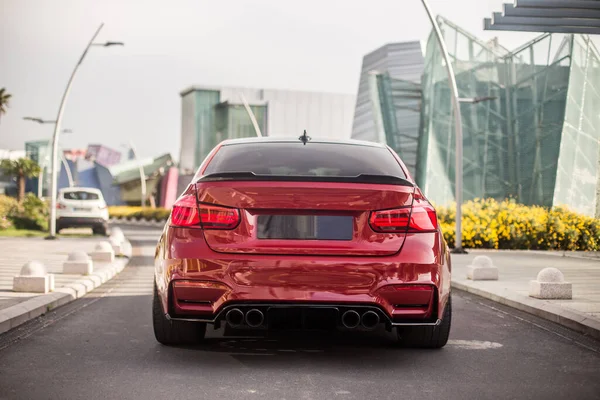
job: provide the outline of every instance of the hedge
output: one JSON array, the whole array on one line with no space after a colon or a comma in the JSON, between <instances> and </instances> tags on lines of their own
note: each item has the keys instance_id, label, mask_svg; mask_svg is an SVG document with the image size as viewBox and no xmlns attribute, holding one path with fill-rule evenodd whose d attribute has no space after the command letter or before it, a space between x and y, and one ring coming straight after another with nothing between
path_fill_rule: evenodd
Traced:
<instances>
[{"instance_id":1,"label":"hedge","mask_svg":"<svg viewBox=\"0 0 600 400\"><path fill-rule=\"evenodd\" d=\"M21 203L11 197L0 195L0 230L8 229L14 226L15 228L20 229L48 231L49 207L47 203L40 199L32 193L27 193L25 197Z\"/></svg>"},{"instance_id":2,"label":"hedge","mask_svg":"<svg viewBox=\"0 0 600 400\"><path fill-rule=\"evenodd\" d=\"M153 220L160 221L168 219L170 213L170 209L158 208L150 208L148 207L144 208L140 207L120 206L111 206L109 209L109 215L111 218L124 219L147 220Z\"/></svg>"},{"instance_id":3,"label":"hedge","mask_svg":"<svg viewBox=\"0 0 600 400\"><path fill-rule=\"evenodd\" d=\"M464 203L462 209L463 213L462 240L463 247L468 248L497 249L584 251L600 251L600 219L584 216L571 211L563 207L557 207L550 209L538 206L528 206L517 203L513 200L498 201L491 199L477 199ZM454 248L455 238L455 204L447 207L437 207L438 216L443 234L449 246Z\"/></svg>"}]
</instances>

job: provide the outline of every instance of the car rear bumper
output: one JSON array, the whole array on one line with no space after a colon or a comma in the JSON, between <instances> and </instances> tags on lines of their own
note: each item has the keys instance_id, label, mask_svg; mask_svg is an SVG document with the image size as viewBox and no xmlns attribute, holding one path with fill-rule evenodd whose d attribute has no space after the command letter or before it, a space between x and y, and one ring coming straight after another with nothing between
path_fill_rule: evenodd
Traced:
<instances>
[{"instance_id":1,"label":"car rear bumper","mask_svg":"<svg viewBox=\"0 0 600 400\"><path fill-rule=\"evenodd\" d=\"M305 315L308 313L330 315L335 327L344 327L343 320L343 315L347 312L355 311L361 316L368 312L376 313L378 323L384 323L387 327L402 326L435 326L440 324L441 320L435 314L426 318L412 319L393 319L380 307L370 304L361 304L349 303L345 304L323 303L308 303L288 302L270 303L231 303L223 307L215 314L211 316L177 315L166 314L168 320L202 322L218 325L228 321L229 312L240 310L244 316L250 311L259 310L264 316L264 322L259 326L267 329L271 324L272 317L274 312L279 312L279 317L286 315L289 320L289 315L297 315L297 321L306 321ZM356 326L351 327L351 329L361 327L372 330L373 326L367 326L359 322ZM248 327L246 322L239 325ZM297 328L306 327L304 323Z\"/></svg>"},{"instance_id":2,"label":"car rear bumper","mask_svg":"<svg viewBox=\"0 0 600 400\"><path fill-rule=\"evenodd\" d=\"M364 308L377 312L382 321L394 325L414 324L421 325L437 324L441 318L450 290L450 266L448 252L439 232L408 235L402 251L395 256L375 257L279 256L251 254L225 254L212 251L203 240L188 241L186 235L178 235L177 229L167 227L162 247L157 249L156 268L156 284L165 312L172 319L192 320L214 323L224 320L227 311L233 308L259 308L266 314L273 308L302 308L307 310L324 307L337 310L340 315L344 310Z\"/></svg>"},{"instance_id":3,"label":"car rear bumper","mask_svg":"<svg viewBox=\"0 0 600 400\"><path fill-rule=\"evenodd\" d=\"M60 217L56 219L59 226L64 228L69 227L88 227L104 225L108 223L106 219L98 217Z\"/></svg>"}]
</instances>

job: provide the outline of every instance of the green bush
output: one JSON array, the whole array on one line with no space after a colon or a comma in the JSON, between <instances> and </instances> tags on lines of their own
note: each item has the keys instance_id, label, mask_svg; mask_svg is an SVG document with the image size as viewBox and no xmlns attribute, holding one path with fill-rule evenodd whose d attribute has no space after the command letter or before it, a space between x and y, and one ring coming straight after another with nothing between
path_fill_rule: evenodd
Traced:
<instances>
[{"instance_id":1,"label":"green bush","mask_svg":"<svg viewBox=\"0 0 600 400\"><path fill-rule=\"evenodd\" d=\"M18 205L17 200L11 197L3 195L0 195L0 230L5 230L10 228L13 226L11 218L11 214Z\"/></svg>"},{"instance_id":2,"label":"green bush","mask_svg":"<svg viewBox=\"0 0 600 400\"><path fill-rule=\"evenodd\" d=\"M44 231L48 230L49 208L47 203L40 199L32 193L28 193L22 202L12 209L9 216L16 229L40 230Z\"/></svg>"},{"instance_id":3,"label":"green bush","mask_svg":"<svg viewBox=\"0 0 600 400\"><path fill-rule=\"evenodd\" d=\"M492 199L477 199L463 203L463 224L462 228L463 240L463 247L469 248L535 250L592 251L600 251L600 220L578 214L562 207L550 209L538 206L527 206L517 203L513 200L506 200L499 202ZM455 233L455 205L446 207L437 207L440 224L445 238L449 246L454 247Z\"/></svg>"}]
</instances>

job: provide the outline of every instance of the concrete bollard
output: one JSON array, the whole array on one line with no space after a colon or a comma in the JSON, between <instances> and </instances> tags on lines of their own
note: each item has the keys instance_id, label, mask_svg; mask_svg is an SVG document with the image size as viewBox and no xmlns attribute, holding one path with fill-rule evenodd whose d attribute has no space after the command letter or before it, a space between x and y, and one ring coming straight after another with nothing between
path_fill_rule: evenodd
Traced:
<instances>
[{"instance_id":1,"label":"concrete bollard","mask_svg":"<svg viewBox=\"0 0 600 400\"><path fill-rule=\"evenodd\" d=\"M560 270L551 267L541 270L538 274L536 280L531 280L529 286L529 296L532 297L542 299L572 299L572 284L564 281L564 276Z\"/></svg>"},{"instance_id":2,"label":"concrete bollard","mask_svg":"<svg viewBox=\"0 0 600 400\"><path fill-rule=\"evenodd\" d=\"M68 260L63 263L63 274L73 274L88 275L93 272L93 262L90 258L85 252L81 251L76 251L69 254Z\"/></svg>"},{"instance_id":3,"label":"concrete bollard","mask_svg":"<svg viewBox=\"0 0 600 400\"><path fill-rule=\"evenodd\" d=\"M131 244L127 241L125 241L121 246L121 255L125 257L130 258L132 257L132 248Z\"/></svg>"},{"instance_id":4,"label":"concrete bollard","mask_svg":"<svg viewBox=\"0 0 600 400\"><path fill-rule=\"evenodd\" d=\"M491 258L487 256L477 256L473 260L471 264L467 268L467 279L476 280L498 280L499 276L498 268L494 266Z\"/></svg>"},{"instance_id":5,"label":"concrete bollard","mask_svg":"<svg viewBox=\"0 0 600 400\"><path fill-rule=\"evenodd\" d=\"M37 261L30 261L23 266L19 275L15 276L13 280L13 291L20 292L47 293L54 290L54 278L53 274L48 274L45 265Z\"/></svg>"},{"instance_id":6,"label":"concrete bollard","mask_svg":"<svg viewBox=\"0 0 600 400\"><path fill-rule=\"evenodd\" d=\"M115 258L115 254L113 249L111 243L105 241L98 243L95 249L91 254L92 260L95 262L113 262Z\"/></svg>"},{"instance_id":7,"label":"concrete bollard","mask_svg":"<svg viewBox=\"0 0 600 400\"><path fill-rule=\"evenodd\" d=\"M111 236L109 239L111 245L115 255L120 255L122 251L122 246L123 240L121 240L118 238Z\"/></svg>"},{"instance_id":8,"label":"concrete bollard","mask_svg":"<svg viewBox=\"0 0 600 400\"><path fill-rule=\"evenodd\" d=\"M122 230L117 227L113 228L112 228L110 232L110 237L118 240L122 243L125 239L125 237L122 231Z\"/></svg>"}]
</instances>

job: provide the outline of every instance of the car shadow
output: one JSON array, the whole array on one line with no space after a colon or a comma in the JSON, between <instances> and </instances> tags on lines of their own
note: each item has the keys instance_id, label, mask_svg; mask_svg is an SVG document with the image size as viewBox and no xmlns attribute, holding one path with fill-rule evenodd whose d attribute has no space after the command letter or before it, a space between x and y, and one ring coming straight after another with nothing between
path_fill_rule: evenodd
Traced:
<instances>
[{"instance_id":1,"label":"car shadow","mask_svg":"<svg viewBox=\"0 0 600 400\"><path fill-rule=\"evenodd\" d=\"M211 364L224 356L232 357L246 366L272 368L279 366L283 367L296 363L322 364L328 367L337 366L341 368L351 367L358 370L363 368L374 369L403 366L414 363L415 358L435 359L427 353L441 354L437 351L405 348L398 345L395 332L388 332L383 328L372 331L315 331L283 332L264 334L257 333L251 336L223 336L223 329L215 330L209 329L206 337L202 344L190 346L162 347L161 352L175 357L167 357L171 362L200 365ZM178 358L185 353L185 360Z\"/></svg>"}]
</instances>

